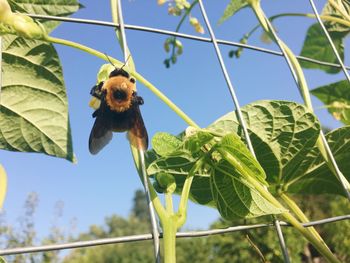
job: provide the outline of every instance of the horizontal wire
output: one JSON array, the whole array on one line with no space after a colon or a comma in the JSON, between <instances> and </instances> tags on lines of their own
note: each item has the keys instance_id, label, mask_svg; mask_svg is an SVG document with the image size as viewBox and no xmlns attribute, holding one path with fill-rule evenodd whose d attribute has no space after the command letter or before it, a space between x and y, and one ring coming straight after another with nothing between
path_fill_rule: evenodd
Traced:
<instances>
[{"instance_id":1,"label":"horizontal wire","mask_svg":"<svg viewBox=\"0 0 350 263\"><path fill-rule=\"evenodd\" d=\"M0 250L0 256L20 254L58 250L59 250L88 247L103 245L131 242L153 240L153 234L143 234L141 235L136 235L112 238L108 238L85 241L81 241L59 244L48 245L31 247L19 248L15 248ZM199 237L210 236L219 234L223 234L246 230L251 230L259 228L274 227L274 223L269 223L265 224L259 224L238 226L230 227L223 229L217 229L197 231L181 232L176 233L176 237L181 238ZM305 227L308 227L330 223L345 220L350 220L350 214L348 215L338 216L310 222L301 224ZM280 226L294 227L290 224L279 220ZM160 233L160 238L162 238L164 234Z\"/></svg>"},{"instance_id":2,"label":"horizontal wire","mask_svg":"<svg viewBox=\"0 0 350 263\"><path fill-rule=\"evenodd\" d=\"M196 36L194 35L181 33L173 31L154 28L134 25L124 24L125 29L141 31L173 36L182 38L211 43L213 41L209 38ZM119 27L119 24L111 22L96 20L85 19L73 18L67 18L55 16L40 15L32 14L26 14L33 18L41 19L58 21L76 23L95 25L113 27ZM271 50L252 45L245 44L238 42L217 39L217 43L223 45L239 47L265 53L279 56L283 56L282 52L276 51ZM295 56L300 60L301 60L321 65L329 66L339 68L341 68L341 65L334 63L327 62L314 59L302 56ZM349 66L344 67L348 70L350 70Z\"/></svg>"}]
</instances>

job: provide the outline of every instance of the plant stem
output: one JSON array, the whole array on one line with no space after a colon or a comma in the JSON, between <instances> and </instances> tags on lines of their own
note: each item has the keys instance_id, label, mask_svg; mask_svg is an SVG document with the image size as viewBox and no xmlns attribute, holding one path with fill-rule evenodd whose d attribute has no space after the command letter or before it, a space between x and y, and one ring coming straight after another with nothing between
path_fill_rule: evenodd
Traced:
<instances>
[{"instance_id":1,"label":"plant stem","mask_svg":"<svg viewBox=\"0 0 350 263\"><path fill-rule=\"evenodd\" d=\"M268 18L271 22L278 18L283 17L288 17L292 16L299 17L315 18L317 17L313 14L307 13L282 13L277 15L271 16ZM350 21L345 20L340 18L328 15L320 15L320 18L325 21L329 22L333 22L341 24L345 26L350 27ZM248 38L259 28L260 28L261 24L259 22L259 24L252 28L247 34Z\"/></svg>"},{"instance_id":2,"label":"plant stem","mask_svg":"<svg viewBox=\"0 0 350 263\"><path fill-rule=\"evenodd\" d=\"M170 108L181 118L189 125L198 128L200 127L188 116L179 108L168 98L164 94L148 81L138 73L133 70L129 70L129 68L124 67L128 72L145 86L149 89L159 98ZM105 54L96 50L81 44L71 41L54 37L48 36L45 40L52 43L62 44L63 45L72 47L88 53L92 55L102 59L108 62L108 60ZM123 63L116 59L110 57L110 59L115 65L119 67L123 66Z\"/></svg>"},{"instance_id":3,"label":"plant stem","mask_svg":"<svg viewBox=\"0 0 350 263\"><path fill-rule=\"evenodd\" d=\"M277 208L284 210L286 210L280 202L258 181L252 176L245 171L238 160L230 153L226 151L219 148L218 151L222 156L226 160L248 181L261 195L264 198L272 204ZM311 243L329 262L336 263L340 263L340 262L324 243L319 240L318 236L316 236L310 231L302 226L298 220L289 212L282 212L281 215L283 217L290 223Z\"/></svg>"},{"instance_id":4,"label":"plant stem","mask_svg":"<svg viewBox=\"0 0 350 263\"><path fill-rule=\"evenodd\" d=\"M309 220L307 217L295 202L285 193L279 193L279 195L282 199L293 212L302 223L306 223L310 221ZM312 226L308 228L321 242L324 242L322 238L313 226Z\"/></svg>"},{"instance_id":5,"label":"plant stem","mask_svg":"<svg viewBox=\"0 0 350 263\"><path fill-rule=\"evenodd\" d=\"M170 193L165 193L165 203L166 211L168 215L172 215L174 214L173 203L172 194Z\"/></svg>"},{"instance_id":6,"label":"plant stem","mask_svg":"<svg viewBox=\"0 0 350 263\"><path fill-rule=\"evenodd\" d=\"M185 223L187 215L187 208L190 190L192 182L194 178L195 173L202 165L204 161L204 158L200 158L194 165L189 172L185 180L182 191L178 210L177 215L178 216L177 227L180 227Z\"/></svg>"},{"instance_id":7,"label":"plant stem","mask_svg":"<svg viewBox=\"0 0 350 263\"><path fill-rule=\"evenodd\" d=\"M180 29L182 25L185 20L185 19L190 13L193 8L198 2L198 0L195 0L190 6L189 8L185 10L185 13L180 20L175 30L175 32L179 32ZM174 57L175 55L175 42L177 38L176 36L172 38L174 40L170 43L172 43L172 49L170 58Z\"/></svg>"},{"instance_id":8,"label":"plant stem","mask_svg":"<svg viewBox=\"0 0 350 263\"><path fill-rule=\"evenodd\" d=\"M164 222L162 222L163 234L164 254L164 263L176 263L176 242L177 222L176 224L177 219L175 216L171 216Z\"/></svg>"}]
</instances>

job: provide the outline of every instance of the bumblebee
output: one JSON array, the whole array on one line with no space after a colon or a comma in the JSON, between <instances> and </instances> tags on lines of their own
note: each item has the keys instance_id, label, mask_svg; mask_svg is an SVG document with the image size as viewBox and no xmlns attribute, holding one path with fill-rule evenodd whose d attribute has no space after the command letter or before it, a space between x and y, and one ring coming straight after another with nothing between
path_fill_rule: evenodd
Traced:
<instances>
[{"instance_id":1,"label":"bumblebee","mask_svg":"<svg viewBox=\"0 0 350 263\"><path fill-rule=\"evenodd\" d=\"M136 90L135 79L130 77L129 73L121 68L117 68L110 73L108 80L99 83L92 88L90 94L100 100L100 107L91 115L95 118L95 121L89 137L89 150L91 154L96 154L105 146L110 142L113 136L113 132L127 132L127 137L132 145L141 150L147 150L148 146L148 135L141 114L139 106L144 104L142 97L138 96Z\"/></svg>"}]
</instances>

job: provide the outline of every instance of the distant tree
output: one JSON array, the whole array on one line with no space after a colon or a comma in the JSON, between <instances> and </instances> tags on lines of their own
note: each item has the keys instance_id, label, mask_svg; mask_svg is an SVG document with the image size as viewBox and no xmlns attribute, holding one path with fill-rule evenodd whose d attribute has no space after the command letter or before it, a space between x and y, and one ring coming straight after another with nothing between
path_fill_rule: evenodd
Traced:
<instances>
[{"instance_id":1,"label":"distant tree","mask_svg":"<svg viewBox=\"0 0 350 263\"><path fill-rule=\"evenodd\" d=\"M54 225L52 227L48 237L44 239L41 243L38 242L37 233L35 227L35 222L34 217L39 201L37 193L33 192L28 194L24 204L24 215L19 218L19 227L17 228L13 225L7 224L3 214L0 221L0 243L2 248L28 247L43 244L51 244L65 241L66 237L58 226ZM23 254L3 257L10 263L54 263L59 262L59 251L53 251L51 252ZM62 215L56 213L54 220Z\"/></svg>"},{"instance_id":2,"label":"distant tree","mask_svg":"<svg viewBox=\"0 0 350 263\"><path fill-rule=\"evenodd\" d=\"M256 262L283 263L283 258L274 228L262 228L253 230L229 233L207 237L193 238L179 238L177 244L177 263L194 262L207 263ZM57 251L5 257L9 263L90 263L154 263L154 258L152 241L145 241L101 246L90 248L75 249L62 259ZM7 224L4 216L0 216L0 244L3 248L32 246L42 244L51 244L67 241L67 237L59 227L54 223L48 236L38 243L34 218L36 209L39 203L39 199L36 193L30 193L27 198L24 205L24 215L19 218L19 227ZM144 192L139 190L135 192L132 209L129 217L125 218L115 215L106 217L105 222L102 226L92 225L88 232L80 234L75 240L91 240L100 238L117 237L146 233L150 233L150 224L148 218L148 210ZM331 196L310 196L298 198L300 204L308 213L308 217L313 220L325 218L331 215L339 215L350 214L350 210L347 199ZM342 262L350 262L350 235L350 220L320 226L316 228L321 234L326 233L323 237L333 251L337 251L337 255ZM324 263L318 253L299 236L292 227L283 227L283 232L292 262L297 263ZM239 220L232 222L226 222L218 220L212 224L210 228L224 228L229 226L267 222L271 222L271 217L263 217L250 220ZM62 210L62 203L57 203L54 218L60 218Z\"/></svg>"},{"instance_id":3,"label":"distant tree","mask_svg":"<svg viewBox=\"0 0 350 263\"><path fill-rule=\"evenodd\" d=\"M255 262L283 263L283 257L275 229L271 227L212 236L196 238L181 238L177 240L177 263L183 263L191 262L210 263ZM127 243L79 249L74 251L64 259L64 263L86 263L90 262L103 263L109 263L154 262L152 242ZM114 215L106 218L104 226L91 226L89 232L80 235L77 240L85 240L99 238L114 237L144 233L149 233L150 229L146 200L143 191L136 191L131 215L126 219ZM308 216L312 219L321 219L333 214L349 214L347 200L343 198L331 198L327 196L317 197L305 197L299 198L302 207L309 212ZM309 263L322 262L318 253L309 246L292 227L284 227L283 232L292 262L299 263L305 262ZM350 222L344 221L318 228L318 231L329 233L325 238L328 244L338 252L338 256L345 262L349 261L349 253L350 239L346 233L350 233ZM226 222L218 220L212 224L210 228L224 228L229 226L267 222L271 222L272 217L263 217L250 220L239 220L232 222Z\"/></svg>"},{"instance_id":4,"label":"distant tree","mask_svg":"<svg viewBox=\"0 0 350 263\"><path fill-rule=\"evenodd\" d=\"M149 221L149 212L147 202L144 191L142 190L136 190L133 200L132 215L141 220L145 220Z\"/></svg>"}]
</instances>

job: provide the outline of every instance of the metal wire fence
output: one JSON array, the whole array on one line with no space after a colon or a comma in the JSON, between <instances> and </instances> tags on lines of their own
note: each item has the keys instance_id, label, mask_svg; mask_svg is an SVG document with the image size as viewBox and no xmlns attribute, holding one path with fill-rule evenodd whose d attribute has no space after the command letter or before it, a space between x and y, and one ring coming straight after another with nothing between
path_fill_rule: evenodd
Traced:
<instances>
[{"instance_id":1,"label":"metal wire fence","mask_svg":"<svg viewBox=\"0 0 350 263\"><path fill-rule=\"evenodd\" d=\"M125 29L130 30L134 30L177 37L181 38L210 43L212 44L218 59L218 61L225 79L237 113L249 150L255 155L249 136L247 127L243 118L238 99L233 85L228 74L220 49L220 45L232 46L267 53L272 55L281 56L284 58L297 85L299 85L297 76L275 31L271 23L269 26L281 52L271 50L251 45L225 40L217 39L212 28L202 1L198 1L199 7L210 36L210 38L203 37L155 28L134 25L124 24L123 18L123 14L120 0L118 0L118 10L119 24L105 21L61 17L31 14L27 14L33 18L83 24L90 24L99 26L112 27L119 31L123 45L124 60L127 60L128 55ZM160 244L159 239L164 235L159 231L155 213L149 198L147 180L144 180L145 186L145 190L147 194L152 228L152 233L120 237L99 239L41 246L13 248L0 250L0 256L50 251L97 246L111 244L123 243L140 241L153 240L154 247L155 261L160 263L160 257L159 248ZM175 237L182 238L190 238L232 233L232 232L252 230L259 228L275 228L283 255L285 262L290 262L288 252L281 228L282 227L290 227L291 225L275 218L271 218L271 223L229 227L224 229L216 229L186 232L178 232ZM348 71L350 67L344 65L318 13L313 0L309 0L311 6L316 18L329 42L338 61L338 64L317 60L310 58L301 56L297 56L297 60L311 62L317 64L341 68L350 84L350 79ZM305 227L309 227L345 220L350 220L350 214L301 224ZM336 171L340 173L331 151L330 156ZM350 194L344 186L344 190L350 199ZM144 168L142 172L145 177L146 175Z\"/></svg>"}]
</instances>

